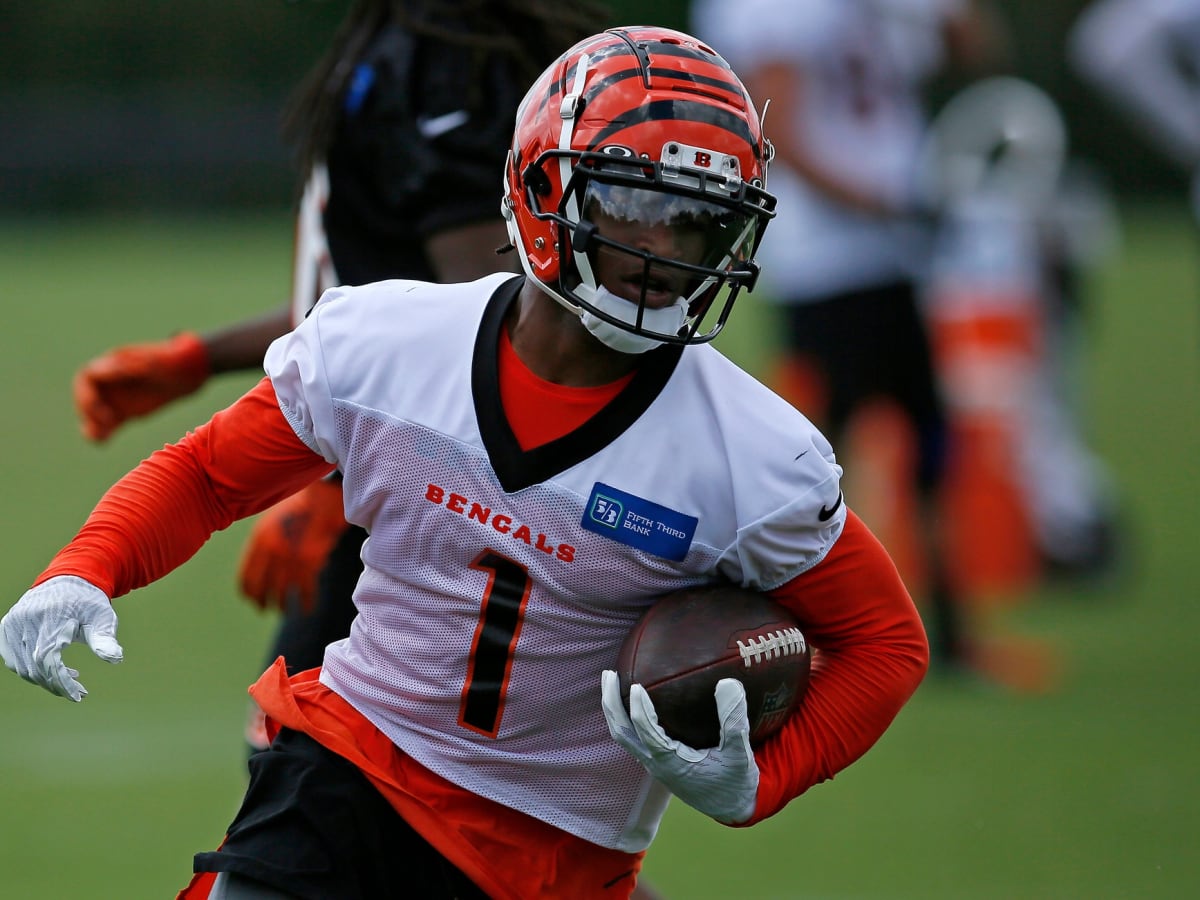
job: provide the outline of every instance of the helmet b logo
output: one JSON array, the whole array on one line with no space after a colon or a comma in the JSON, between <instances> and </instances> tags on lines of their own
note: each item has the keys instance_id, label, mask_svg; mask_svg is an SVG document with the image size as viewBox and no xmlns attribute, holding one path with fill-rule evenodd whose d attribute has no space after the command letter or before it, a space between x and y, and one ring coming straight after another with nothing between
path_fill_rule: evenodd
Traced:
<instances>
[{"instance_id":1,"label":"helmet b logo","mask_svg":"<svg viewBox=\"0 0 1200 900\"><path fill-rule=\"evenodd\" d=\"M697 167L707 168L711 168L712 164L712 157L710 153L697 150L694 156L694 161L693 165Z\"/></svg>"}]
</instances>

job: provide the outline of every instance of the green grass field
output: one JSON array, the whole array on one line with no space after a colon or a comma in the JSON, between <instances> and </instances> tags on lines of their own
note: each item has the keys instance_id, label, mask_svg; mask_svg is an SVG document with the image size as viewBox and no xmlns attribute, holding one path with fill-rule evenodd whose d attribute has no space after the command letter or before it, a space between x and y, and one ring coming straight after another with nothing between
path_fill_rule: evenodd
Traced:
<instances>
[{"instance_id":1,"label":"green grass field","mask_svg":"<svg viewBox=\"0 0 1200 900\"><path fill-rule=\"evenodd\" d=\"M832 783L817 787L775 818L750 830L724 829L682 807L673 808L647 861L648 878L669 898L819 898L855 900L1185 898L1200 889L1196 836L1200 831L1200 658L1200 579L1197 575L1200 485L1200 242L1179 208L1127 209L1125 248L1093 276L1095 305L1087 364L1096 447L1115 469L1128 504L1137 544L1126 578L1104 587L1045 589L1012 614L1011 627L1052 642L1063 658L1063 683L1046 696L1015 696L967 683L928 681L874 750ZM246 686L260 671L272 620L234 597L233 575L245 523L215 537L191 562L161 582L117 602L126 661L110 668L77 647L68 652L92 695L75 706L0 672L0 898L166 898L188 880L192 852L213 846L240 799L244 776L241 732ZM79 362L117 342L157 338L179 329L211 327L279 301L289 281L290 227L282 216L175 220L113 218L0 224L0 272L6 308L0 362L5 394L5 547L0 564L5 609L74 531L104 488L129 466L236 396L253 379L229 376L157 418L133 424L102 448L86 444L78 434L70 401L70 376ZM723 348L754 370L771 327L751 298L734 317Z\"/></svg>"}]
</instances>

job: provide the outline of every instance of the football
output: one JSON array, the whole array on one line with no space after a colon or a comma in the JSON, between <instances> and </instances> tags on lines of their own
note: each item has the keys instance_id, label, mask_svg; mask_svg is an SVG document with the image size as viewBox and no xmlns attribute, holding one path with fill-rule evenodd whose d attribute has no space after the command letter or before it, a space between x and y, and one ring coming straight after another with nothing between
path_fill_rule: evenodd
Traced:
<instances>
[{"instance_id":1,"label":"football","mask_svg":"<svg viewBox=\"0 0 1200 900\"><path fill-rule=\"evenodd\" d=\"M734 677L743 682L746 692L752 744L762 740L781 726L807 692L812 653L796 619L787 609L765 595L729 583L677 591L660 597L642 616L622 644L617 670L627 710L630 684L641 683L653 703L659 722L668 735L696 749L716 746L719 741L719 726L714 697L715 686L721 678Z\"/></svg>"}]
</instances>

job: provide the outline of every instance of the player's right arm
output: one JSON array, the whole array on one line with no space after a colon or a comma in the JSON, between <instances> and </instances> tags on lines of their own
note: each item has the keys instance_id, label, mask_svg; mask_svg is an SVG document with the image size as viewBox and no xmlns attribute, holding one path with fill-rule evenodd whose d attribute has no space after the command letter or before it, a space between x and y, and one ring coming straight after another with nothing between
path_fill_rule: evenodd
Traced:
<instances>
[{"instance_id":1,"label":"player's right arm","mask_svg":"<svg viewBox=\"0 0 1200 900\"><path fill-rule=\"evenodd\" d=\"M226 372L258 368L271 341L291 329L291 308L284 306L264 315L248 319L203 335L186 331L166 340L119 346L86 363L76 374L73 383L74 400L85 436L94 441L104 441L128 419L146 415L177 399L196 391L210 376Z\"/></svg>"},{"instance_id":2,"label":"player's right arm","mask_svg":"<svg viewBox=\"0 0 1200 900\"><path fill-rule=\"evenodd\" d=\"M886 550L858 517L849 511L844 530L823 561L808 571L768 593L789 608L804 625L804 633L816 649L810 682L803 703L780 730L754 751L760 775L754 815L742 824L752 824L769 816L814 785L831 778L863 755L881 736L924 678L929 662L928 642L917 610Z\"/></svg>"},{"instance_id":3,"label":"player's right arm","mask_svg":"<svg viewBox=\"0 0 1200 900\"><path fill-rule=\"evenodd\" d=\"M150 456L107 491L73 540L59 552L17 604L0 621L0 653L9 669L57 694L77 700L85 693L61 660L62 648L73 642L85 642L104 659L120 659L115 640L116 619L106 601L153 582L189 560L213 533L268 507L331 471L331 463L307 447L297 436L280 409L271 382L265 378L254 389L192 433Z\"/></svg>"}]
</instances>

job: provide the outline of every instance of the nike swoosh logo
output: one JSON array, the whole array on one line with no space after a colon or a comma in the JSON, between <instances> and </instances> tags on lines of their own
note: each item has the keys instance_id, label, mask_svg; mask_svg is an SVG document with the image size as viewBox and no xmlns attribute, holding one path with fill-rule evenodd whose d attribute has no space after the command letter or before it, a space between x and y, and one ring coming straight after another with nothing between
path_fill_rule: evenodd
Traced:
<instances>
[{"instance_id":1,"label":"nike swoosh logo","mask_svg":"<svg viewBox=\"0 0 1200 900\"><path fill-rule=\"evenodd\" d=\"M839 495L832 507L828 507L822 506L817 515L818 520L823 522L827 521L837 512L843 501L843 495L839 491Z\"/></svg>"},{"instance_id":2,"label":"nike swoosh logo","mask_svg":"<svg viewBox=\"0 0 1200 900\"><path fill-rule=\"evenodd\" d=\"M418 130L422 136L428 139L435 138L463 125L469 120L470 114L466 109L461 109L432 117L419 116L416 122Z\"/></svg>"}]
</instances>

